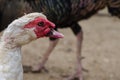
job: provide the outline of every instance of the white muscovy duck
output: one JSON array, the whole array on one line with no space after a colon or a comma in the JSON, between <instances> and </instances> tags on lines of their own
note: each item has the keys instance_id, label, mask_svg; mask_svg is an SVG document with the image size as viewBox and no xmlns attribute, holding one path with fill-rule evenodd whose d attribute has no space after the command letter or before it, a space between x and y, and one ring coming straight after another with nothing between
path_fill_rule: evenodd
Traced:
<instances>
[{"instance_id":1,"label":"white muscovy duck","mask_svg":"<svg viewBox=\"0 0 120 80\"><path fill-rule=\"evenodd\" d=\"M28 14L20 18L13 21L4 32L1 38L0 47L0 80L23 80L23 71L21 59L21 46L30 42L41 37L47 36L48 37L53 37L60 38L64 36L60 33L53 30L53 29L55 26L53 23L48 20L47 20L46 16L45 16L41 13L31 13L29 14Z\"/></svg>"}]
</instances>

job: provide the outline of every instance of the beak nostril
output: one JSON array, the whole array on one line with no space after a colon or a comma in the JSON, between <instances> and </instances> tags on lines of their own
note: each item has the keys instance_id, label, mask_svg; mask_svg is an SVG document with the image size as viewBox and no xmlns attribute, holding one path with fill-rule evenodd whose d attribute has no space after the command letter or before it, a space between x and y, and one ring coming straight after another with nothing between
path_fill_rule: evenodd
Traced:
<instances>
[{"instance_id":1,"label":"beak nostril","mask_svg":"<svg viewBox=\"0 0 120 80\"><path fill-rule=\"evenodd\" d=\"M50 26L48 27L55 28L55 24L51 22L49 22Z\"/></svg>"}]
</instances>

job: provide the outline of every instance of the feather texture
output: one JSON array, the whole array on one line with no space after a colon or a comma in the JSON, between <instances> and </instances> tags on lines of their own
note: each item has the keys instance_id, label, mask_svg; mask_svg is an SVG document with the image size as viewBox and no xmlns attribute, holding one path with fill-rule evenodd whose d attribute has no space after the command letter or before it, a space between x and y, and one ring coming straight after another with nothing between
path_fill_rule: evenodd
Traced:
<instances>
[{"instance_id":1,"label":"feather texture","mask_svg":"<svg viewBox=\"0 0 120 80\"><path fill-rule=\"evenodd\" d=\"M109 0L108 3L107 7L108 5L108 10L110 14L114 16L118 16L120 19L120 0Z\"/></svg>"},{"instance_id":2,"label":"feather texture","mask_svg":"<svg viewBox=\"0 0 120 80\"><path fill-rule=\"evenodd\" d=\"M84 19L88 18L98 11L98 10L103 8L105 7L105 3L104 0L34 0L30 1L28 0L28 1L31 5L33 9L33 10L43 12L48 18L48 19L52 21L57 25L62 27L63 25L63 27L71 24L74 22ZM39 6L39 10L38 8Z\"/></svg>"},{"instance_id":3,"label":"feather texture","mask_svg":"<svg viewBox=\"0 0 120 80\"><path fill-rule=\"evenodd\" d=\"M27 0L30 5L32 6L33 10L33 11L37 11L42 12L48 17L48 19L55 23L57 26L58 27L63 27L71 25L74 21L75 22L85 19L86 19L90 17L96 13L101 9L105 8L107 5L109 9L109 11L111 14L119 17L120 13L120 1L118 0Z\"/></svg>"},{"instance_id":4,"label":"feather texture","mask_svg":"<svg viewBox=\"0 0 120 80\"><path fill-rule=\"evenodd\" d=\"M0 28L1 32L4 28L6 28L9 23L16 18L24 14L25 13L34 12L32 11L43 12L48 18L48 19L55 23L57 26L62 27L68 26L74 22L81 21L79 20L87 19L96 13L101 9L105 8L107 5L109 13L112 15L120 17L120 0L0 0Z\"/></svg>"},{"instance_id":5,"label":"feather texture","mask_svg":"<svg viewBox=\"0 0 120 80\"><path fill-rule=\"evenodd\" d=\"M17 18L22 16L23 15L25 14L23 13L27 13L31 12L31 8L29 7L28 3L23 1L24 0L0 0L0 31L1 31L7 27L11 22Z\"/></svg>"}]
</instances>

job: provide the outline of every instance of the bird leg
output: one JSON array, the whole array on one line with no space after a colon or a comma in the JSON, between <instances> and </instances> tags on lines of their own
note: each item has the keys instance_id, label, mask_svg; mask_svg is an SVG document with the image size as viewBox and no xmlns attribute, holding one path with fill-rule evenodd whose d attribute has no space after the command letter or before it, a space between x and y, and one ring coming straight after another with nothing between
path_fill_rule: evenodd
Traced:
<instances>
[{"instance_id":1,"label":"bird leg","mask_svg":"<svg viewBox=\"0 0 120 80\"><path fill-rule=\"evenodd\" d=\"M49 47L48 48L46 52L43 56L42 61L37 65L33 67L32 68L32 72L35 73L41 72L41 70L45 70L43 71L48 72L48 70L44 67L46 66L44 66L48 59L53 50L56 46L59 40L57 38L56 40L50 41Z\"/></svg>"},{"instance_id":2,"label":"bird leg","mask_svg":"<svg viewBox=\"0 0 120 80\"><path fill-rule=\"evenodd\" d=\"M77 37L77 50L76 54L77 60L77 65L76 72L71 76L66 79L69 80L83 80L82 67L81 58L82 60L81 53L82 44L83 36L83 32L82 31L78 33L76 37Z\"/></svg>"}]
</instances>

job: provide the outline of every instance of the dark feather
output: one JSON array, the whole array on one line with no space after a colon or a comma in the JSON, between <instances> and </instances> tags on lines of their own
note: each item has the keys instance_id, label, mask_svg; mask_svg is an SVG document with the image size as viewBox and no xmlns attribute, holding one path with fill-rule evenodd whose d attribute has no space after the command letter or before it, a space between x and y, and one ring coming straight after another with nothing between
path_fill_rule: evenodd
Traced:
<instances>
[{"instance_id":1,"label":"dark feather","mask_svg":"<svg viewBox=\"0 0 120 80\"><path fill-rule=\"evenodd\" d=\"M109 13L113 16L118 16L120 19L120 0L109 0L108 5L108 9Z\"/></svg>"},{"instance_id":2,"label":"dark feather","mask_svg":"<svg viewBox=\"0 0 120 80\"><path fill-rule=\"evenodd\" d=\"M23 13L29 13L30 12L30 8L28 8L28 3L24 2L21 0L0 0L0 31L4 30L13 20L23 15L25 14Z\"/></svg>"},{"instance_id":3,"label":"dark feather","mask_svg":"<svg viewBox=\"0 0 120 80\"><path fill-rule=\"evenodd\" d=\"M31 1L27 0L29 2L33 9L34 10L41 12L43 12L48 18L50 20L53 22L57 25L61 27L67 26L74 22L76 22L83 19L86 19L92 16L93 15L99 10L105 7L105 3L104 0L29 0ZM38 8L39 6L39 10Z\"/></svg>"},{"instance_id":4,"label":"dark feather","mask_svg":"<svg viewBox=\"0 0 120 80\"><path fill-rule=\"evenodd\" d=\"M1 31L12 21L16 18L17 18L25 13L33 12L35 11L39 12L43 12L47 17L47 18L53 22L58 26L62 28L70 25L74 22L77 22L84 19L87 19L96 13L101 9L105 8L107 5L109 13L113 14L112 15L120 17L120 0L0 0L0 31Z\"/></svg>"}]
</instances>

